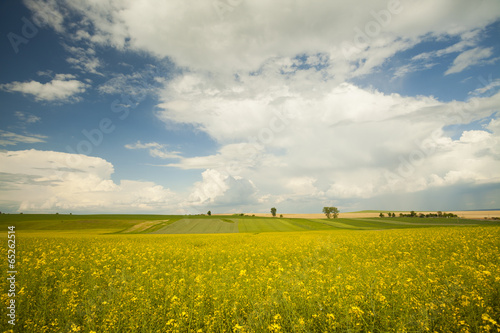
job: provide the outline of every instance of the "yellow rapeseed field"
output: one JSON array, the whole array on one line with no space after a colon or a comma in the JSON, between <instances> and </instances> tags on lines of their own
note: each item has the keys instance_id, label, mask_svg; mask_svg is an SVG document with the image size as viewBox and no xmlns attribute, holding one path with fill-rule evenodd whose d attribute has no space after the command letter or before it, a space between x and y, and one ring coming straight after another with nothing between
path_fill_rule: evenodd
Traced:
<instances>
[{"instance_id":1,"label":"yellow rapeseed field","mask_svg":"<svg viewBox=\"0 0 500 333\"><path fill-rule=\"evenodd\" d=\"M440 228L369 231L327 231L249 234L163 235L113 235L28 233L18 235L18 282L17 307L18 319L14 332L288 332L500 332L500 227L444 227ZM9 331L7 320L1 320L2 331ZM7 289L7 281L2 279L2 291ZM2 304L7 304L6 294L2 292ZM8 256L4 246L2 254Z\"/></svg>"}]
</instances>

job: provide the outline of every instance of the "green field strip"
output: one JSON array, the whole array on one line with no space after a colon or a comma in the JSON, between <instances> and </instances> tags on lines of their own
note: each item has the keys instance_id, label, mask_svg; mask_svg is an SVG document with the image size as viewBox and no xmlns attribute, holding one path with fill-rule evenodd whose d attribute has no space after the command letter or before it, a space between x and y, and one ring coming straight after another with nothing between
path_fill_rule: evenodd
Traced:
<instances>
[{"instance_id":1,"label":"green field strip","mask_svg":"<svg viewBox=\"0 0 500 333\"><path fill-rule=\"evenodd\" d=\"M348 219L339 219L331 220L315 219L311 219L311 221L316 221L316 222L324 224L337 229L370 229L370 227L356 226L353 225L340 222L337 220L350 220Z\"/></svg>"},{"instance_id":2,"label":"green field strip","mask_svg":"<svg viewBox=\"0 0 500 333\"><path fill-rule=\"evenodd\" d=\"M289 219L290 223L299 226L305 230L332 230L333 228L332 226L324 223L320 220L317 221L313 219L301 219L297 218L295 219Z\"/></svg>"},{"instance_id":3,"label":"green field strip","mask_svg":"<svg viewBox=\"0 0 500 333\"><path fill-rule=\"evenodd\" d=\"M190 220L192 219L181 219L177 221L158 230L152 233L155 233L153 234L176 233L190 233L191 229L196 229L198 223L195 221Z\"/></svg>"},{"instance_id":4,"label":"green field strip","mask_svg":"<svg viewBox=\"0 0 500 333\"><path fill-rule=\"evenodd\" d=\"M277 228L277 231L302 231L307 230L307 229L300 225L298 225L294 223L287 219L280 218L279 220L277 219L269 219L269 223ZM278 220L278 223L276 223L276 220Z\"/></svg>"},{"instance_id":5,"label":"green field strip","mask_svg":"<svg viewBox=\"0 0 500 333\"><path fill-rule=\"evenodd\" d=\"M477 219L437 218L402 217L386 218L379 218L376 217L372 218L362 218L358 220L370 221L374 222L378 221L382 221L386 223L399 224L404 225L402 224L417 226L460 226L458 225L467 226L473 226L477 225L488 226L496 226L500 225L500 221L494 221L481 219Z\"/></svg>"},{"instance_id":6,"label":"green field strip","mask_svg":"<svg viewBox=\"0 0 500 333\"><path fill-rule=\"evenodd\" d=\"M240 219L238 223L238 228L240 233L270 232L297 231L305 231L310 229L289 220L290 219L276 218L261 218L257 219Z\"/></svg>"},{"instance_id":7,"label":"green field strip","mask_svg":"<svg viewBox=\"0 0 500 333\"><path fill-rule=\"evenodd\" d=\"M402 226L391 225L375 220L351 219L343 218L335 219L335 221L331 220L321 220L338 228L349 229L367 230L374 229L392 229L397 228Z\"/></svg>"},{"instance_id":8,"label":"green field strip","mask_svg":"<svg viewBox=\"0 0 500 333\"><path fill-rule=\"evenodd\" d=\"M3 221L3 224L15 225L17 230L55 230L76 230L99 229L113 229L124 230L144 221L142 220L102 220L98 219L88 220L65 220L61 219L57 220L54 219L50 220L42 220L9 222Z\"/></svg>"},{"instance_id":9,"label":"green field strip","mask_svg":"<svg viewBox=\"0 0 500 333\"><path fill-rule=\"evenodd\" d=\"M160 224L164 224L169 220L159 220L155 221L147 221L140 223L137 224L121 232L124 233L139 233L144 232Z\"/></svg>"},{"instance_id":10,"label":"green field strip","mask_svg":"<svg viewBox=\"0 0 500 333\"><path fill-rule=\"evenodd\" d=\"M417 227L415 226L404 225L396 224L392 224L381 222L381 221L365 219L344 219L343 223L357 227L365 229L389 229L402 228L406 228Z\"/></svg>"},{"instance_id":11,"label":"green field strip","mask_svg":"<svg viewBox=\"0 0 500 333\"><path fill-rule=\"evenodd\" d=\"M428 224L406 223L400 223L397 221L384 221L377 218L372 219L350 219L349 221L345 221L345 223L355 226L359 226L360 228L371 229L394 229L415 228L423 228L443 226L449 226L444 224ZM458 224L454 226L459 226Z\"/></svg>"},{"instance_id":12,"label":"green field strip","mask_svg":"<svg viewBox=\"0 0 500 333\"><path fill-rule=\"evenodd\" d=\"M208 219L184 218L157 230L151 233L158 234L179 234L212 233L238 233L238 223L230 223L223 221L219 219Z\"/></svg>"},{"instance_id":13,"label":"green field strip","mask_svg":"<svg viewBox=\"0 0 500 333\"><path fill-rule=\"evenodd\" d=\"M141 232L145 234L152 233L168 225L172 224L178 220L180 220L175 218L171 220L163 220L163 222L156 224L145 230Z\"/></svg>"},{"instance_id":14,"label":"green field strip","mask_svg":"<svg viewBox=\"0 0 500 333\"><path fill-rule=\"evenodd\" d=\"M0 214L0 224L6 222L37 221L51 221L49 220L57 221L63 220L67 221L72 220L114 220L125 221L132 220L136 221L157 220L171 219L176 217L181 218L187 217L184 215L146 215L148 214L140 215L116 214L98 214L84 215L72 214L74 215L66 214Z\"/></svg>"},{"instance_id":15,"label":"green field strip","mask_svg":"<svg viewBox=\"0 0 500 333\"><path fill-rule=\"evenodd\" d=\"M177 233L177 230L180 230L185 224L182 219L174 222L159 229L154 231L155 232L151 232L151 234L155 234L172 233Z\"/></svg>"},{"instance_id":16,"label":"green field strip","mask_svg":"<svg viewBox=\"0 0 500 333\"><path fill-rule=\"evenodd\" d=\"M453 220L448 220L447 223L443 223L443 221L432 221L432 219L422 219L418 218L418 221L413 222L401 221L396 218L391 220L380 218L377 221L377 217L373 219L357 219L357 220L373 222L378 222L382 223L399 225L412 226L450 226L463 225L470 226L479 225L476 223L456 223L458 222L453 223ZM473 220L466 220L470 222L476 222Z\"/></svg>"}]
</instances>

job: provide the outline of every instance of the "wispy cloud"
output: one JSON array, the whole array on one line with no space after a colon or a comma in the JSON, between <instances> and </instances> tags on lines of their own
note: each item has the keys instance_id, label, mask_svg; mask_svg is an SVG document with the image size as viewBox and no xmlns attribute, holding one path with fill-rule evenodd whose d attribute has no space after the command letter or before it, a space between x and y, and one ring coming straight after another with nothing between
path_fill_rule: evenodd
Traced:
<instances>
[{"instance_id":1,"label":"wispy cloud","mask_svg":"<svg viewBox=\"0 0 500 333\"><path fill-rule=\"evenodd\" d=\"M449 69L445 73L445 75L461 72L466 69L473 66L485 64L489 64L493 63L500 58L489 59L493 53L493 48L487 48L477 47L472 49L465 51L456 57Z\"/></svg>"},{"instance_id":2,"label":"wispy cloud","mask_svg":"<svg viewBox=\"0 0 500 333\"><path fill-rule=\"evenodd\" d=\"M395 79L403 77L414 72L418 72L431 69L432 68L440 63L439 57L440 58L453 53L458 53L475 46L481 41L482 35L482 29L472 29L474 30L464 32L459 35L461 40L458 42L444 48L420 53L412 57L408 63L396 69L392 78ZM431 41L437 42L443 36L433 36L424 37L422 41L430 42Z\"/></svg>"},{"instance_id":3,"label":"wispy cloud","mask_svg":"<svg viewBox=\"0 0 500 333\"><path fill-rule=\"evenodd\" d=\"M27 113L25 112L17 111L13 114L19 119L19 121L25 125L27 124L31 124L39 122L41 119L41 118L32 114Z\"/></svg>"},{"instance_id":4,"label":"wispy cloud","mask_svg":"<svg viewBox=\"0 0 500 333\"><path fill-rule=\"evenodd\" d=\"M43 83L36 81L20 82L16 81L11 83L1 84L0 89L10 92L19 92L26 95L31 95L38 101L61 102L73 102L79 100L78 94L85 92L89 85L78 80L77 81L75 76L71 74L56 74L54 78L49 82Z\"/></svg>"},{"instance_id":5,"label":"wispy cloud","mask_svg":"<svg viewBox=\"0 0 500 333\"><path fill-rule=\"evenodd\" d=\"M409 64L401 66L402 67L397 68L393 76L393 79L395 79L403 77L413 72L417 72L430 69L437 65L437 63L418 63L414 62Z\"/></svg>"},{"instance_id":6,"label":"wispy cloud","mask_svg":"<svg viewBox=\"0 0 500 333\"><path fill-rule=\"evenodd\" d=\"M66 58L66 60L69 63L75 68L85 72L100 75L104 75L98 71L103 65L98 57L96 57L96 53L94 49L90 48L84 49L86 48L64 45L65 49L72 55Z\"/></svg>"},{"instance_id":7,"label":"wispy cloud","mask_svg":"<svg viewBox=\"0 0 500 333\"><path fill-rule=\"evenodd\" d=\"M16 145L19 143L38 143L45 142L46 137L48 136L34 134L26 135L17 134L12 132L1 130L0 131L0 146L3 146Z\"/></svg>"},{"instance_id":8,"label":"wispy cloud","mask_svg":"<svg viewBox=\"0 0 500 333\"><path fill-rule=\"evenodd\" d=\"M125 148L134 150L137 149L143 149L148 150L149 154L153 157L157 157L163 159L176 159L181 158L181 153L176 151L167 151L167 145L160 144L155 142L146 143L142 143L139 141L134 144L129 144L125 145Z\"/></svg>"},{"instance_id":9,"label":"wispy cloud","mask_svg":"<svg viewBox=\"0 0 500 333\"><path fill-rule=\"evenodd\" d=\"M441 57L449 54L461 52L469 48L476 46L481 39L481 29L475 29L475 30L463 32L460 36L461 40L458 42L445 48L422 53L419 54L413 57L412 60L421 60L423 61Z\"/></svg>"}]
</instances>

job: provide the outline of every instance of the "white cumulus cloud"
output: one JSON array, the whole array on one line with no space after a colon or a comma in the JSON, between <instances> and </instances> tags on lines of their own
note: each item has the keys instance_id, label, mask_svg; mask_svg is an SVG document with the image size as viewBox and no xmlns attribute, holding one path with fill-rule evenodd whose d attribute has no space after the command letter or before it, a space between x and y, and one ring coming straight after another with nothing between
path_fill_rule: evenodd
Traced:
<instances>
[{"instance_id":1,"label":"white cumulus cloud","mask_svg":"<svg viewBox=\"0 0 500 333\"><path fill-rule=\"evenodd\" d=\"M218 170L207 169L202 174L202 181L195 183L192 191L188 199L189 205L209 205L226 206L228 207L254 203L256 199L255 194L257 190L252 181L237 176L233 176L217 171Z\"/></svg>"},{"instance_id":2,"label":"white cumulus cloud","mask_svg":"<svg viewBox=\"0 0 500 333\"><path fill-rule=\"evenodd\" d=\"M458 141L446 136L442 129L450 124L467 124L494 114L500 105L500 94L481 98L476 97L464 102L454 101L447 103L425 96L407 97L396 94L385 94L373 89L363 89L352 84L329 81L317 82L315 75L303 76L300 70L286 77L263 71L260 76L240 75L237 79L211 75L187 74L169 82L163 93L164 102L159 104L158 117L167 123L188 123L205 132L222 146L214 155L181 158L168 166L186 169L213 169L220 173L249 179L256 187L259 200L275 202L279 200L306 201L313 197L320 200L359 198L364 199L392 193L410 193L440 186L450 186L467 182L477 184L498 182L500 168L495 147L498 143L498 133L466 131ZM314 91L303 88L314 86ZM216 187L220 192L224 187Z\"/></svg>"},{"instance_id":3,"label":"white cumulus cloud","mask_svg":"<svg viewBox=\"0 0 500 333\"><path fill-rule=\"evenodd\" d=\"M50 151L31 150L0 152L0 186L2 190L0 196L0 204L13 210L37 212L52 212L56 211L77 212L156 212L175 213L180 201L174 192L155 183L146 181L123 180L116 184L110 177L114 172L113 165L101 158Z\"/></svg>"},{"instance_id":4,"label":"white cumulus cloud","mask_svg":"<svg viewBox=\"0 0 500 333\"><path fill-rule=\"evenodd\" d=\"M75 101L79 99L77 95L83 93L89 86L89 85L78 80L77 81L75 76L70 74L56 74L54 78L50 81L43 83L37 81L19 82L17 81L0 85L0 89L10 92L19 92L24 94L33 96L37 101L64 102Z\"/></svg>"},{"instance_id":5,"label":"white cumulus cloud","mask_svg":"<svg viewBox=\"0 0 500 333\"><path fill-rule=\"evenodd\" d=\"M455 1L407 0L394 1L380 0L373 1L325 2L303 0L249 1L233 2L224 7L229 10L221 10L216 1L202 1L195 4L179 0L163 1L85 1L24 0L27 7L31 9L38 24L45 24L62 33L66 31L73 39L103 45L111 45L120 50L129 49L147 52L161 58L168 57L180 66L218 72L231 72L257 70L268 60L277 57L292 57L298 54L328 54L338 75L343 72L352 70L347 60L360 67L354 70L359 74L366 73L392 55L413 45L426 36L458 35L481 28L498 19L499 3L494 0L484 0L480 2L464 0ZM341 46L344 42L353 45L357 50L346 58ZM69 21L63 17L79 17L81 22Z\"/></svg>"}]
</instances>

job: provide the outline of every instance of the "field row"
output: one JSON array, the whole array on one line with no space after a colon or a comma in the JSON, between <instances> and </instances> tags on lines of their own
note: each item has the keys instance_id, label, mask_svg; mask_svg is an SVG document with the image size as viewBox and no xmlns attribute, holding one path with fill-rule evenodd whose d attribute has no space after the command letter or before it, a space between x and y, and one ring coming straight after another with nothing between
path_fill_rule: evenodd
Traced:
<instances>
[{"instance_id":1,"label":"field row","mask_svg":"<svg viewBox=\"0 0 500 333\"><path fill-rule=\"evenodd\" d=\"M247 216L240 217L232 216L154 216L144 215L140 216L112 215L65 216L51 215L0 215L0 227L5 228L10 225L15 224L18 231L27 232L43 231L52 232L77 232L82 231L98 233L119 233L134 234L143 233L166 234L228 233L245 233L332 230L368 230L414 228L445 226L500 225L500 221L471 220L451 218L381 218L354 218L320 219L251 217Z\"/></svg>"},{"instance_id":2,"label":"field row","mask_svg":"<svg viewBox=\"0 0 500 333\"><path fill-rule=\"evenodd\" d=\"M276 218L183 218L170 223L149 233L162 234L185 234L208 233L248 233L271 232L305 231L318 230L336 230L340 229L355 230L368 230L408 228L453 225L475 225L476 221L471 220L465 221L460 221L445 219L437 219L434 221L423 221L420 219L410 221L402 219L330 219L298 219Z\"/></svg>"}]
</instances>

